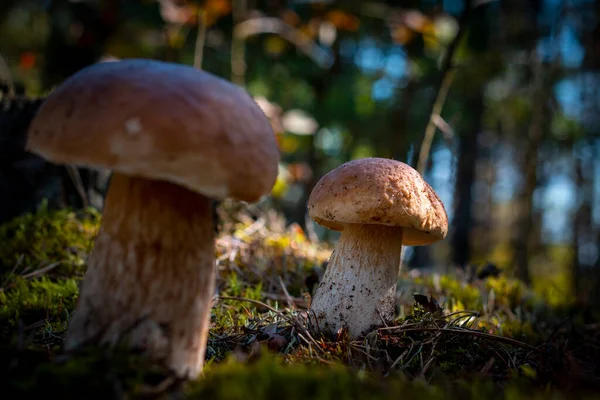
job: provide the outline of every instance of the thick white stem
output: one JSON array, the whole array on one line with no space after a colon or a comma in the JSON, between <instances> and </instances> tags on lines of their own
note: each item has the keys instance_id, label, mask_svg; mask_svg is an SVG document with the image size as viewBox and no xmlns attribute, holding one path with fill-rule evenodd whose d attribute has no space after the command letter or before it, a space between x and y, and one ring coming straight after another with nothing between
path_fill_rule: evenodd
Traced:
<instances>
[{"instance_id":1,"label":"thick white stem","mask_svg":"<svg viewBox=\"0 0 600 400\"><path fill-rule=\"evenodd\" d=\"M309 310L311 329L334 334L341 328L347 328L351 338L356 338L366 333L373 328L393 319L395 307L395 295L400 265L402 246L402 228L391 227L379 225L367 225L349 224L345 228L330 259L324 276L317 289Z\"/></svg>"},{"instance_id":2,"label":"thick white stem","mask_svg":"<svg viewBox=\"0 0 600 400\"><path fill-rule=\"evenodd\" d=\"M104 208L103 222L88 263L88 269L84 278L77 306L68 329L66 348L71 349L90 343L115 345L119 342L143 351L152 358L162 361L179 376L193 378L199 374L203 364L207 338L211 303L215 285L214 244L210 200L176 185L115 174L112 179Z\"/></svg>"}]
</instances>

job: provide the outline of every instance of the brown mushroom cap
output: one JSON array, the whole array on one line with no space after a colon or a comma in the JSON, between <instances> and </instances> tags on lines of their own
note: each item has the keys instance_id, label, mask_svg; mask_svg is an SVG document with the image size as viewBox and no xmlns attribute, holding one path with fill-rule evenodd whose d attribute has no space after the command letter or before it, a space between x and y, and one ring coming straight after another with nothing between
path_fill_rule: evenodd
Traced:
<instances>
[{"instance_id":1,"label":"brown mushroom cap","mask_svg":"<svg viewBox=\"0 0 600 400\"><path fill-rule=\"evenodd\" d=\"M316 185L309 198L308 207L310 216L319 224L333 230L342 231L345 224L374 224L403 227L403 244L409 246L426 245L445 238L448 230L447 215L443 204L435 192L416 170L404 163L390 159L378 158L364 158L345 163L322 177Z\"/></svg>"},{"instance_id":2,"label":"brown mushroom cap","mask_svg":"<svg viewBox=\"0 0 600 400\"><path fill-rule=\"evenodd\" d=\"M50 94L39 110L29 129L27 149L53 162L106 168L131 176L168 181L215 199L230 197L252 202L271 190L277 176L279 155L274 133L267 118L258 106L244 90L211 74L183 65L152 60L129 59L110 63L99 63L88 67L71 76Z\"/></svg>"}]
</instances>

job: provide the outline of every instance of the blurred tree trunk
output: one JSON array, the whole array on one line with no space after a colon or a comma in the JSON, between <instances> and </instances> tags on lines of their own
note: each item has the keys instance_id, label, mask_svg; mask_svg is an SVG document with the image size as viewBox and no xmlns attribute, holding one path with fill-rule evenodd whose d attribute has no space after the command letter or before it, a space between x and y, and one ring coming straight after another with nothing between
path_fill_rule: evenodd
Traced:
<instances>
[{"instance_id":1,"label":"blurred tree trunk","mask_svg":"<svg viewBox=\"0 0 600 400\"><path fill-rule=\"evenodd\" d=\"M497 238L492 234L495 232L494 219L494 199L493 190L497 180L497 161L495 158L495 150L498 132L492 131L483 131L478 137L478 159L476 169L478 172L478 181L483 183L486 191L481 199L476 199L475 204L474 216L475 220L473 223L476 228L475 232L478 232L471 242L472 254L483 255L489 255L495 246Z\"/></svg>"},{"instance_id":2,"label":"blurred tree trunk","mask_svg":"<svg viewBox=\"0 0 600 400\"><path fill-rule=\"evenodd\" d=\"M453 263L462 268L471 260L471 244L469 235L473 227L473 188L476 177L476 170L478 155L478 138L481 128L481 120L484 109L483 105L484 101L482 92L478 90L467 99L466 109L470 110L469 117L459 140L454 203L455 207L453 224L455 229L452 237Z\"/></svg>"},{"instance_id":3,"label":"blurred tree trunk","mask_svg":"<svg viewBox=\"0 0 600 400\"><path fill-rule=\"evenodd\" d=\"M404 89L397 91L397 98L395 109L393 113L392 124L394 128L394 133L390 136L388 152L387 156L400 161L408 162L407 158L409 147L409 142L407 133L409 116L411 105L413 102L417 86L415 81L411 80Z\"/></svg>"},{"instance_id":4,"label":"blurred tree trunk","mask_svg":"<svg viewBox=\"0 0 600 400\"><path fill-rule=\"evenodd\" d=\"M584 30L582 34L582 43L585 47L585 53L581 69L600 70L600 24L596 23L594 28L590 30ZM600 0L595 0L594 4L589 6L591 15L600 15Z\"/></svg>"},{"instance_id":5,"label":"blurred tree trunk","mask_svg":"<svg viewBox=\"0 0 600 400\"><path fill-rule=\"evenodd\" d=\"M532 108L526 143L521 163L521 171L524 183L517 199L517 216L515 226L515 234L513 242L514 254L514 263L516 267L516 276L528 284L531 280L529 266L530 253L535 240L534 201L534 193L538 185L538 176L537 171L538 167L539 149L543 139L544 125L548 118L548 114L546 104L552 87L546 83L546 69L533 50L531 71L532 83Z\"/></svg>"},{"instance_id":6,"label":"blurred tree trunk","mask_svg":"<svg viewBox=\"0 0 600 400\"><path fill-rule=\"evenodd\" d=\"M303 188L302 195L298 202L292 215L292 220L300 225L302 229L306 230L307 214L307 204L311 192L320 177L321 169L321 158L317 151L315 143L319 133L317 131L309 137L309 149L306 161L312 172L311 178L306 181ZM342 65L339 50L339 40L330 48L334 56L334 61L333 65L319 76L313 79L311 83L314 89L315 97L315 105L316 111L313 115L317 116L317 122L323 118L320 114L327 108L323 106L328 89L331 83L342 71Z\"/></svg>"},{"instance_id":7,"label":"blurred tree trunk","mask_svg":"<svg viewBox=\"0 0 600 400\"><path fill-rule=\"evenodd\" d=\"M594 223L593 215L595 208L600 206L600 201L597 197L594 190L599 183L598 178L595 174L596 163L600 156L600 136L598 136L596 124L596 131L587 132L590 141L589 145L592 153L588 164L580 158L576 158L575 173L577 199L576 204L580 206L576 209L573 224L573 243L572 282L579 306L588 305L596 311L600 305L600 225ZM585 49L583 62L580 68L584 71L596 74L600 71L600 24L595 24L595 28L582 31L581 42ZM600 111L600 103L594 92L582 91L581 101L587 114L597 116ZM592 3L586 4L589 8L588 15L600 15L600 0L596 0ZM590 248L595 248L595 260L591 259L591 255L585 255L586 251L594 251ZM583 193L580 185L586 187L587 191ZM598 124L599 120L595 116L594 121ZM580 247L587 244L588 249ZM582 259L582 254L586 259Z\"/></svg>"},{"instance_id":8,"label":"blurred tree trunk","mask_svg":"<svg viewBox=\"0 0 600 400\"><path fill-rule=\"evenodd\" d=\"M593 247L599 245L595 240L593 225L593 205L595 184L594 179L594 159L592 155L585 157L580 155L575 157L575 169L576 199L575 203L577 206L573 220L573 284L579 305L597 306L600 299L597 290L600 283L600 271L594 267L598 260L593 258ZM589 146L594 146L590 142Z\"/></svg>"},{"instance_id":9,"label":"blurred tree trunk","mask_svg":"<svg viewBox=\"0 0 600 400\"><path fill-rule=\"evenodd\" d=\"M572 270L574 290L580 303L585 302L585 294L586 290L583 286L582 272L582 268L579 250L581 242L582 229L582 221L585 221L585 211L583 205L581 205L575 209L574 217L572 220L572 229L573 233L572 238L572 247L573 251ZM584 180L581 160L575 159L575 177L576 197L575 204L580 204L583 192Z\"/></svg>"}]
</instances>

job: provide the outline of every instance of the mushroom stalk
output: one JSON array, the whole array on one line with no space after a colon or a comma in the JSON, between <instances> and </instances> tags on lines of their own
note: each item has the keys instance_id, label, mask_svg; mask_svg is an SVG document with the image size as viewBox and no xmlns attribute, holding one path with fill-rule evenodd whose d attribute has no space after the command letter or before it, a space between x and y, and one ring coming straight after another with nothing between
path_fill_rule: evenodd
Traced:
<instances>
[{"instance_id":1,"label":"mushroom stalk","mask_svg":"<svg viewBox=\"0 0 600 400\"><path fill-rule=\"evenodd\" d=\"M356 338L366 333L372 328L391 321L394 315L395 305L395 295L401 259L403 228L378 225L346 224L328 264L326 271L311 303L309 315L312 329L334 334L341 328L347 328L351 338Z\"/></svg>"},{"instance_id":2,"label":"mushroom stalk","mask_svg":"<svg viewBox=\"0 0 600 400\"><path fill-rule=\"evenodd\" d=\"M193 378L200 373L204 360L211 304L216 278L214 263L214 242L210 199L175 184L114 174L106 197L102 224L89 260L76 309L68 330L66 348L71 349L90 342L113 345L120 343L136 349L140 349L153 358L162 361L178 375L185 378Z\"/></svg>"}]
</instances>

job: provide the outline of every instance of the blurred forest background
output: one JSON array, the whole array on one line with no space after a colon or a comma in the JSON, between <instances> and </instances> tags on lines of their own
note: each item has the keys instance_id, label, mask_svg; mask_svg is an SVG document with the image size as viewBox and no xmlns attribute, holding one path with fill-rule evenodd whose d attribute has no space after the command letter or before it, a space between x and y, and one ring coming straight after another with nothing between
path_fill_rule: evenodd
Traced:
<instances>
[{"instance_id":1,"label":"blurred forest background","mask_svg":"<svg viewBox=\"0 0 600 400\"><path fill-rule=\"evenodd\" d=\"M309 222L306 215L306 201L314 184L324 173L351 159L373 156L395 158L416 167L439 194L447 209L451 227L447 240L431 246L405 249L405 261L412 267L463 268L470 264L491 262L556 298L600 302L594 291L600 280L600 62L600 0L413 0L409 1L213 0L198 1L172 0L0 0L0 78L15 94L41 98L73 72L93 63L118 58L144 57L195 65L247 88L273 122L282 152L280 177L269 202L314 237L335 240L335 234ZM0 139L2 179L16 168ZM2 202L19 198L9 184L0 182Z\"/></svg>"}]
</instances>

